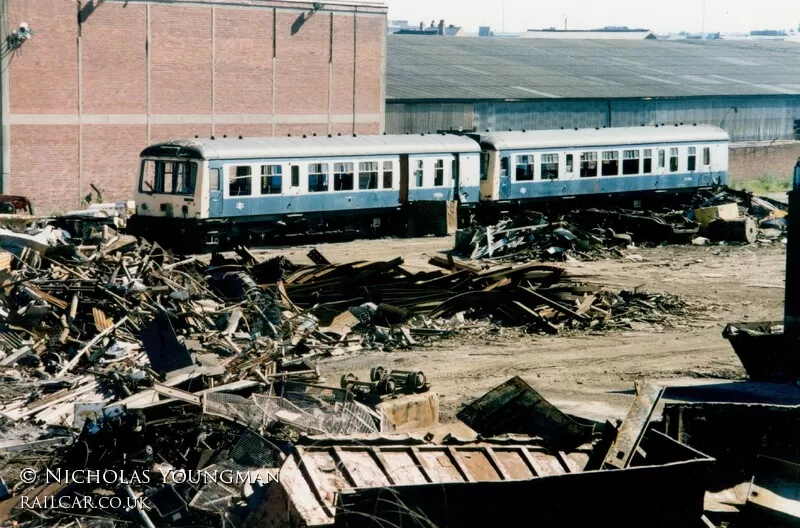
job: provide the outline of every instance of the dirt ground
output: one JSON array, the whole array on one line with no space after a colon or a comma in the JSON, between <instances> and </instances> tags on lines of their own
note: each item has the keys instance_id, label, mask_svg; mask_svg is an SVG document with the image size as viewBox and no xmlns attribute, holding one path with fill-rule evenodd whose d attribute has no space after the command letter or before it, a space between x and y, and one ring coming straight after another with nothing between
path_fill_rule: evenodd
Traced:
<instances>
[{"instance_id":1,"label":"dirt ground","mask_svg":"<svg viewBox=\"0 0 800 528\"><path fill-rule=\"evenodd\" d=\"M661 291L679 295L696 307L695 314L672 328L638 328L634 331L564 337L529 335L515 329L503 329L496 334L461 335L420 348L389 352L370 352L324 360L321 365L329 384L337 384L341 375L350 371L367 378L371 365L423 370L441 399L442 422L452 421L461 405L517 374L563 410L594 419L622 418L629 407L635 379L676 381L702 378L741 379L746 375L728 342L720 334L727 322L782 320L785 264L785 246L672 246L630 249L626 259L564 264L571 275L618 290L639 287L652 292ZM432 255L452 248L452 238L426 238L350 242L314 245L332 262L403 257L408 270L430 269L426 261ZM305 255L312 246L259 250L259 255L267 258L281 253L297 263L310 263Z\"/></svg>"}]
</instances>

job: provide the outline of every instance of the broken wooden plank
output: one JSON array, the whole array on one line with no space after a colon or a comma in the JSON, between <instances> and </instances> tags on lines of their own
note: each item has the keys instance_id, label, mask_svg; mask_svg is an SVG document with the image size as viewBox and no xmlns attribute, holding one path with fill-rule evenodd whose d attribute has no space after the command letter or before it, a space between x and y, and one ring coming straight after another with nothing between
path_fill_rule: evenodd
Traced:
<instances>
[{"instance_id":1,"label":"broken wooden plank","mask_svg":"<svg viewBox=\"0 0 800 528\"><path fill-rule=\"evenodd\" d=\"M167 396L171 398L194 404L199 406L202 405L202 397L197 395L158 383L154 383L153 389L156 393Z\"/></svg>"},{"instance_id":2,"label":"broken wooden plank","mask_svg":"<svg viewBox=\"0 0 800 528\"><path fill-rule=\"evenodd\" d=\"M571 309L529 288L524 287L520 287L519 292L532 298L542 304L544 304L566 315L584 322L590 321L590 318L583 314L578 313Z\"/></svg>"},{"instance_id":3,"label":"broken wooden plank","mask_svg":"<svg viewBox=\"0 0 800 528\"><path fill-rule=\"evenodd\" d=\"M227 336L233 335L236 331L242 318L243 314L242 310L238 308L233 310L231 315L227 326L222 335Z\"/></svg>"},{"instance_id":4,"label":"broken wooden plank","mask_svg":"<svg viewBox=\"0 0 800 528\"><path fill-rule=\"evenodd\" d=\"M98 342L104 337L123 324L128 320L128 316L125 316L116 323L99 333L80 350L76 354L58 373L57 376L62 376L76 365L85 354Z\"/></svg>"}]
</instances>

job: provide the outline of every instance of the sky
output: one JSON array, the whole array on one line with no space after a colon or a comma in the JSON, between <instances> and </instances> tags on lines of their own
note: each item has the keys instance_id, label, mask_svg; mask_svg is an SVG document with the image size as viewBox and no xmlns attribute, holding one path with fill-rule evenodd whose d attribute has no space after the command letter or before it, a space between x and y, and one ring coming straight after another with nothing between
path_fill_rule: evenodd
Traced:
<instances>
[{"instance_id":1,"label":"sky","mask_svg":"<svg viewBox=\"0 0 800 528\"><path fill-rule=\"evenodd\" d=\"M381 0L389 6L389 20L408 20L412 25L424 21L426 26L432 21L444 19L447 25L463 26L467 32L476 32L478 27L488 25L494 30L517 31L555 27L563 30L566 17L568 29L590 29L607 26L643 27L661 33L685 31L690 32L747 32L758 29L797 29L800 24L800 0L560 0L556 2L536 0Z\"/></svg>"}]
</instances>

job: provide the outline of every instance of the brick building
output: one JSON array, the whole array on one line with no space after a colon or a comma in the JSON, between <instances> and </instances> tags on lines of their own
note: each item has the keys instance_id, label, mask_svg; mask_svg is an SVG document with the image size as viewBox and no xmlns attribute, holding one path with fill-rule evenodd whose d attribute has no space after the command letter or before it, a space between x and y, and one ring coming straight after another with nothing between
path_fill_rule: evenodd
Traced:
<instances>
[{"instance_id":1,"label":"brick building","mask_svg":"<svg viewBox=\"0 0 800 528\"><path fill-rule=\"evenodd\" d=\"M130 198L134 189L138 154L147 144L169 138L194 136L381 133L384 119L386 8L381 3L344 1L326 2L247 0L94 0L89 2L62 0L0 0L4 49L2 68L2 192L27 195L38 213L76 209L93 185L102 191L104 201ZM24 40L7 34L25 22L34 35Z\"/></svg>"}]
</instances>

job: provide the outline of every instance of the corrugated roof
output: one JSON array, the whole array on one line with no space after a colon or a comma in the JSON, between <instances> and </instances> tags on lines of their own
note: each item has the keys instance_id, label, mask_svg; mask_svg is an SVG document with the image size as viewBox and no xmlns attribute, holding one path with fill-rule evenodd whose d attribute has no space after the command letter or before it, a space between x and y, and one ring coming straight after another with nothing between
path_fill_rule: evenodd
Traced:
<instances>
[{"instance_id":1,"label":"corrugated roof","mask_svg":"<svg viewBox=\"0 0 800 528\"><path fill-rule=\"evenodd\" d=\"M240 159L333 156L356 156L377 155L475 152L479 150L478 144L466 137L450 134L438 134L434 135L393 135L314 137L267 137L261 138L179 139L163 142L149 147L142 152L141 156L198 157L202 159Z\"/></svg>"},{"instance_id":2,"label":"corrugated roof","mask_svg":"<svg viewBox=\"0 0 800 528\"><path fill-rule=\"evenodd\" d=\"M639 145L674 142L706 142L729 141L729 136L725 131L715 126L706 125L667 127L625 127L601 129L538 130L522 132L518 131L492 133L481 136L481 143L489 146L496 150L509 150L535 148L548 148L581 147L634 144Z\"/></svg>"},{"instance_id":3,"label":"corrugated roof","mask_svg":"<svg viewBox=\"0 0 800 528\"><path fill-rule=\"evenodd\" d=\"M512 100L570 98L653 98L699 96L782 95L800 95L800 47L795 43L779 41L760 41L756 42L693 40L669 41L647 40L500 39L472 37L457 38L433 37L422 39L411 36L394 35L388 37L387 100Z\"/></svg>"}]
</instances>

